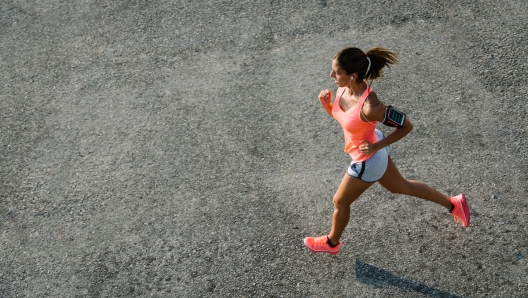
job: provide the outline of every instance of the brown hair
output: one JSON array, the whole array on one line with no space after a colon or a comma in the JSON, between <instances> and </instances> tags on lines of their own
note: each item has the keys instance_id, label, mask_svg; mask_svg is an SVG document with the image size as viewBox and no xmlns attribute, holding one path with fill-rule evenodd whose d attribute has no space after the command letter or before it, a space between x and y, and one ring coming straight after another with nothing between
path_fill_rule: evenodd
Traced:
<instances>
[{"instance_id":1,"label":"brown hair","mask_svg":"<svg viewBox=\"0 0 528 298\"><path fill-rule=\"evenodd\" d=\"M341 69L343 69L347 75L354 73L358 73L358 80L368 79L372 80L380 77L382 69L386 67L390 68L391 65L399 62L397 54L387 49L379 47L374 47L365 53L357 47L348 47L337 52L334 57ZM367 56L370 60L370 69L369 66L369 62Z\"/></svg>"}]
</instances>

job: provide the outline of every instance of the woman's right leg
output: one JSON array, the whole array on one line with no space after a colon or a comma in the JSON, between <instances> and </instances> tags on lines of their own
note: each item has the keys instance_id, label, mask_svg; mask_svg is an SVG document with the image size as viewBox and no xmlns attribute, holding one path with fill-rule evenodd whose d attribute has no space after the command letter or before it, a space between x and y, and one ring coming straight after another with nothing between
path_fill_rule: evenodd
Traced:
<instances>
[{"instance_id":1,"label":"woman's right leg","mask_svg":"<svg viewBox=\"0 0 528 298\"><path fill-rule=\"evenodd\" d=\"M394 164L390 156L388 158L388 163L386 172L378 182L385 188L391 192L394 193L409 195L421 198L441 205L448 209L451 209L452 205L448 196L441 193L435 189L420 181L411 180L407 180L403 178Z\"/></svg>"},{"instance_id":2,"label":"woman's right leg","mask_svg":"<svg viewBox=\"0 0 528 298\"><path fill-rule=\"evenodd\" d=\"M463 226L467 228L470 223L470 214L465 195L464 193L454 197L450 198L424 183L419 181L407 180L403 178L389 156L387 169L382 178L378 181L381 185L392 193L396 193L410 195L434 202L441 205L450 210L456 222L461 222Z\"/></svg>"}]
</instances>

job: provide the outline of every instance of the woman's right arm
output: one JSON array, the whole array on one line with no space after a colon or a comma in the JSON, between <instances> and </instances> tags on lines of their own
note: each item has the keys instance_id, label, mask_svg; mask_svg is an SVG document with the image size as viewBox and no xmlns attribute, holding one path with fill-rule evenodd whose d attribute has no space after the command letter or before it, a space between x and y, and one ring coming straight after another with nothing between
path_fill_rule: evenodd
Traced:
<instances>
[{"instance_id":1,"label":"woman's right arm","mask_svg":"<svg viewBox=\"0 0 528 298\"><path fill-rule=\"evenodd\" d=\"M332 117L332 105L333 107L332 100L332 91L328 89L327 89L320 91L319 98L321 104L327 113Z\"/></svg>"}]
</instances>

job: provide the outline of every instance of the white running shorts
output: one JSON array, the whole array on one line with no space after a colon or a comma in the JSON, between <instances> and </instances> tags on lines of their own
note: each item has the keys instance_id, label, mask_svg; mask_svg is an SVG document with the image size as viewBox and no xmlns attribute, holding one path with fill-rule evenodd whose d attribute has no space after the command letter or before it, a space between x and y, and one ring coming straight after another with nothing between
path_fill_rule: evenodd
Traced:
<instances>
[{"instance_id":1,"label":"white running shorts","mask_svg":"<svg viewBox=\"0 0 528 298\"><path fill-rule=\"evenodd\" d=\"M375 182L381 178L385 172L388 164L388 157L390 153L390 147L388 146L379 150L366 161L355 163L353 160L347 170L348 175L354 178L358 178L365 182L371 183ZM378 141L384 138L383 133L377 129L375 131Z\"/></svg>"}]
</instances>

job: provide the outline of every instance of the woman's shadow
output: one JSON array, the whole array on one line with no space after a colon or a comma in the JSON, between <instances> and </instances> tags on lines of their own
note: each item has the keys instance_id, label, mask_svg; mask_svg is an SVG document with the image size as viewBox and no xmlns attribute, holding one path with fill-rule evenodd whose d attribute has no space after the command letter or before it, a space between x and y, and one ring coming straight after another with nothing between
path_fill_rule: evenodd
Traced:
<instances>
[{"instance_id":1,"label":"woman's shadow","mask_svg":"<svg viewBox=\"0 0 528 298\"><path fill-rule=\"evenodd\" d=\"M421 293L431 297L440 298L461 298L459 296L412 281L395 276L389 272L374 266L370 265L359 260L356 260L356 278L363 283L377 288L381 288L389 286L394 286L402 289Z\"/></svg>"}]
</instances>

